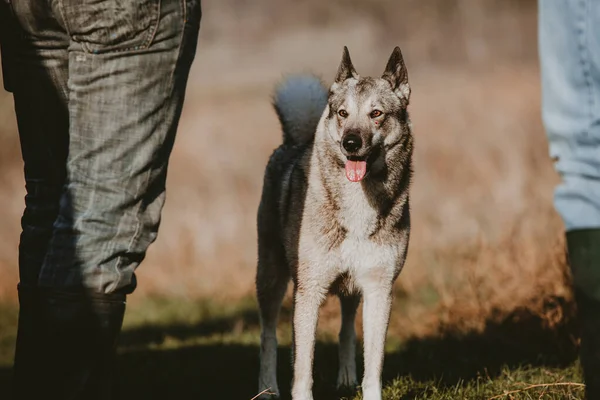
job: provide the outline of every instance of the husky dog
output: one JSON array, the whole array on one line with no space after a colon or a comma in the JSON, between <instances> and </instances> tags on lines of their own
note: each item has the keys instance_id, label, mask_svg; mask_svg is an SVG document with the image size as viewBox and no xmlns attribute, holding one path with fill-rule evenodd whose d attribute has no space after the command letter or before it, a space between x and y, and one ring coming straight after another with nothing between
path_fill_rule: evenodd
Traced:
<instances>
[{"instance_id":1,"label":"husky dog","mask_svg":"<svg viewBox=\"0 0 600 400\"><path fill-rule=\"evenodd\" d=\"M410 231L409 196L413 142L407 111L410 94L407 72L400 49L396 46L381 78L360 77L353 67L348 51L344 46L343 57L334 82L328 91L318 78L303 75L289 78L279 85L274 94L274 105L283 129L283 144L272 154L266 169L262 196L258 211L258 260L256 287L260 309L261 337L259 390L269 390L262 398L279 397L276 373L276 328L278 315L290 278L294 284L293 341L293 370L292 399L297 400L312 400L312 373L314 346L319 309L328 294L336 294L340 298L342 321L339 336L339 369L337 383L339 388L355 388L357 384L355 353L355 317L360 300L363 295L364 375L361 386L364 400L381 400L381 377L385 342L392 302L392 287L405 262Z\"/></svg>"}]
</instances>

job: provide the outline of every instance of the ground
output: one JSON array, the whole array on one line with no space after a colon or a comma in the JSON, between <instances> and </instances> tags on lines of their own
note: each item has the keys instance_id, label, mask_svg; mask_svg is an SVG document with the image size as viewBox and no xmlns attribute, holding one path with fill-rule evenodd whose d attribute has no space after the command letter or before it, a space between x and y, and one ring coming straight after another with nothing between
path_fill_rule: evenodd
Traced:
<instances>
[{"instance_id":1,"label":"ground","mask_svg":"<svg viewBox=\"0 0 600 400\"><path fill-rule=\"evenodd\" d=\"M259 329L255 302L251 297L232 304L154 298L135 303L129 308L119 349L115 399L139 398L147 400L171 398L186 399L251 399L256 395L259 345ZM383 379L385 384L384 399L432 399L581 399L583 392L580 370L572 344L558 340L556 336L535 328L535 319L522 318L520 323L514 318L479 334L463 335L449 334L426 338L413 338L406 341L388 340ZM334 388L337 364L337 349L333 332L320 329L315 359L315 400L338 398ZM5 395L9 382L17 315L15 307L4 307L0 314L0 386ZM280 327L279 377L282 394L288 393L291 376L290 351L289 300L282 312ZM325 306L323 318L336 312L335 301ZM536 331L535 338L513 332L527 329ZM357 396L346 399L361 399Z\"/></svg>"}]
</instances>

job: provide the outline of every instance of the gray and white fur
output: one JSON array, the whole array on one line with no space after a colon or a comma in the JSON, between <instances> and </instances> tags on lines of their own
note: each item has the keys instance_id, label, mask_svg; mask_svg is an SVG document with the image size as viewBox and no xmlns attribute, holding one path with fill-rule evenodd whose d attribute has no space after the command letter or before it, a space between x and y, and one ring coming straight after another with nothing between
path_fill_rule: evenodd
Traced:
<instances>
[{"instance_id":1,"label":"gray and white fur","mask_svg":"<svg viewBox=\"0 0 600 400\"><path fill-rule=\"evenodd\" d=\"M410 95L407 72L400 49L395 47L381 78L360 77L352 65L348 51L344 46L343 57L334 82L329 90L314 76L290 77L277 87L273 103L283 129L283 143L272 155L265 170L263 192L258 211L258 260L256 287L260 309L261 337L259 391L270 389L262 398L279 397L276 373L277 338L276 329L279 310L290 279L294 282L293 341L293 370L292 399L297 400L312 400L312 372L315 338L319 309L329 293L340 298L342 321L339 337L339 355L338 388L358 386L355 356L355 315L363 296L364 372L361 385L364 400L381 400L381 378L385 342L392 302L392 286L404 265L409 239L409 187L411 183L413 139L407 111Z\"/></svg>"}]
</instances>

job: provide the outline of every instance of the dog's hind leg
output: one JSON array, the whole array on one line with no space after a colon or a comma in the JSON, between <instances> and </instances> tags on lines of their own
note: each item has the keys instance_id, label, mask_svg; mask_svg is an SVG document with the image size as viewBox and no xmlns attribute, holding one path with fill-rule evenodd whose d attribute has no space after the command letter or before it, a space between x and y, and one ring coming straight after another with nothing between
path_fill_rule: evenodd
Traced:
<instances>
[{"instance_id":1,"label":"dog's hind leg","mask_svg":"<svg viewBox=\"0 0 600 400\"><path fill-rule=\"evenodd\" d=\"M362 384L363 400L381 400L381 378L384 356L385 343L391 308L392 298L392 286L381 282L363 287L364 302L363 309L364 356L365 370Z\"/></svg>"},{"instance_id":2,"label":"dog's hind leg","mask_svg":"<svg viewBox=\"0 0 600 400\"><path fill-rule=\"evenodd\" d=\"M342 320L339 335L339 366L337 384L338 389L345 390L349 389L351 390L355 389L357 385L356 366L356 343L355 320L357 309L360 302L360 295L354 295L350 296L344 295L340 295L341 315Z\"/></svg>"},{"instance_id":3,"label":"dog's hind leg","mask_svg":"<svg viewBox=\"0 0 600 400\"><path fill-rule=\"evenodd\" d=\"M268 399L274 397L279 397L280 394L277 382L277 344L276 330L279 312L289 281L289 275L282 270L273 265L261 265L259 261L256 286L257 288L257 295L260 311L261 337L259 383L259 392L268 391L259 398L264 399Z\"/></svg>"}]
</instances>

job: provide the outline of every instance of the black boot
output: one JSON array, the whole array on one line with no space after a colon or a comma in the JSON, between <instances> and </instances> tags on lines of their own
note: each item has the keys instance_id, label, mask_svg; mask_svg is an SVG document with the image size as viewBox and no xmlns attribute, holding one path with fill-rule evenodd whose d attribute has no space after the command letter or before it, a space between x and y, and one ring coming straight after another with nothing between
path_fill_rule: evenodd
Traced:
<instances>
[{"instance_id":1,"label":"black boot","mask_svg":"<svg viewBox=\"0 0 600 400\"><path fill-rule=\"evenodd\" d=\"M580 355L586 387L586 399L591 400L600 399L600 229L570 231L566 234L569 257L569 262L572 270L575 294L578 310L578 317L580 324L581 344Z\"/></svg>"},{"instance_id":2,"label":"black boot","mask_svg":"<svg viewBox=\"0 0 600 400\"><path fill-rule=\"evenodd\" d=\"M61 292L49 290L37 290L37 310L23 310L24 314L31 311L32 321L19 327L20 340L15 358L15 378L14 397L19 400L42 398L56 400L105 400L110 399L117 341L121 328L125 310L125 295L105 295ZM24 322L29 321L28 315L24 315ZM35 332L27 332L32 327Z\"/></svg>"},{"instance_id":3,"label":"black boot","mask_svg":"<svg viewBox=\"0 0 600 400\"><path fill-rule=\"evenodd\" d=\"M19 318L13 370L13 399L31 399L38 395L37 390L37 385L33 384L32 377L41 376L38 360L40 352L39 348L40 342L38 332L40 332L40 315L39 298L37 290L32 287L28 287L21 284L18 286L19 306Z\"/></svg>"}]
</instances>

